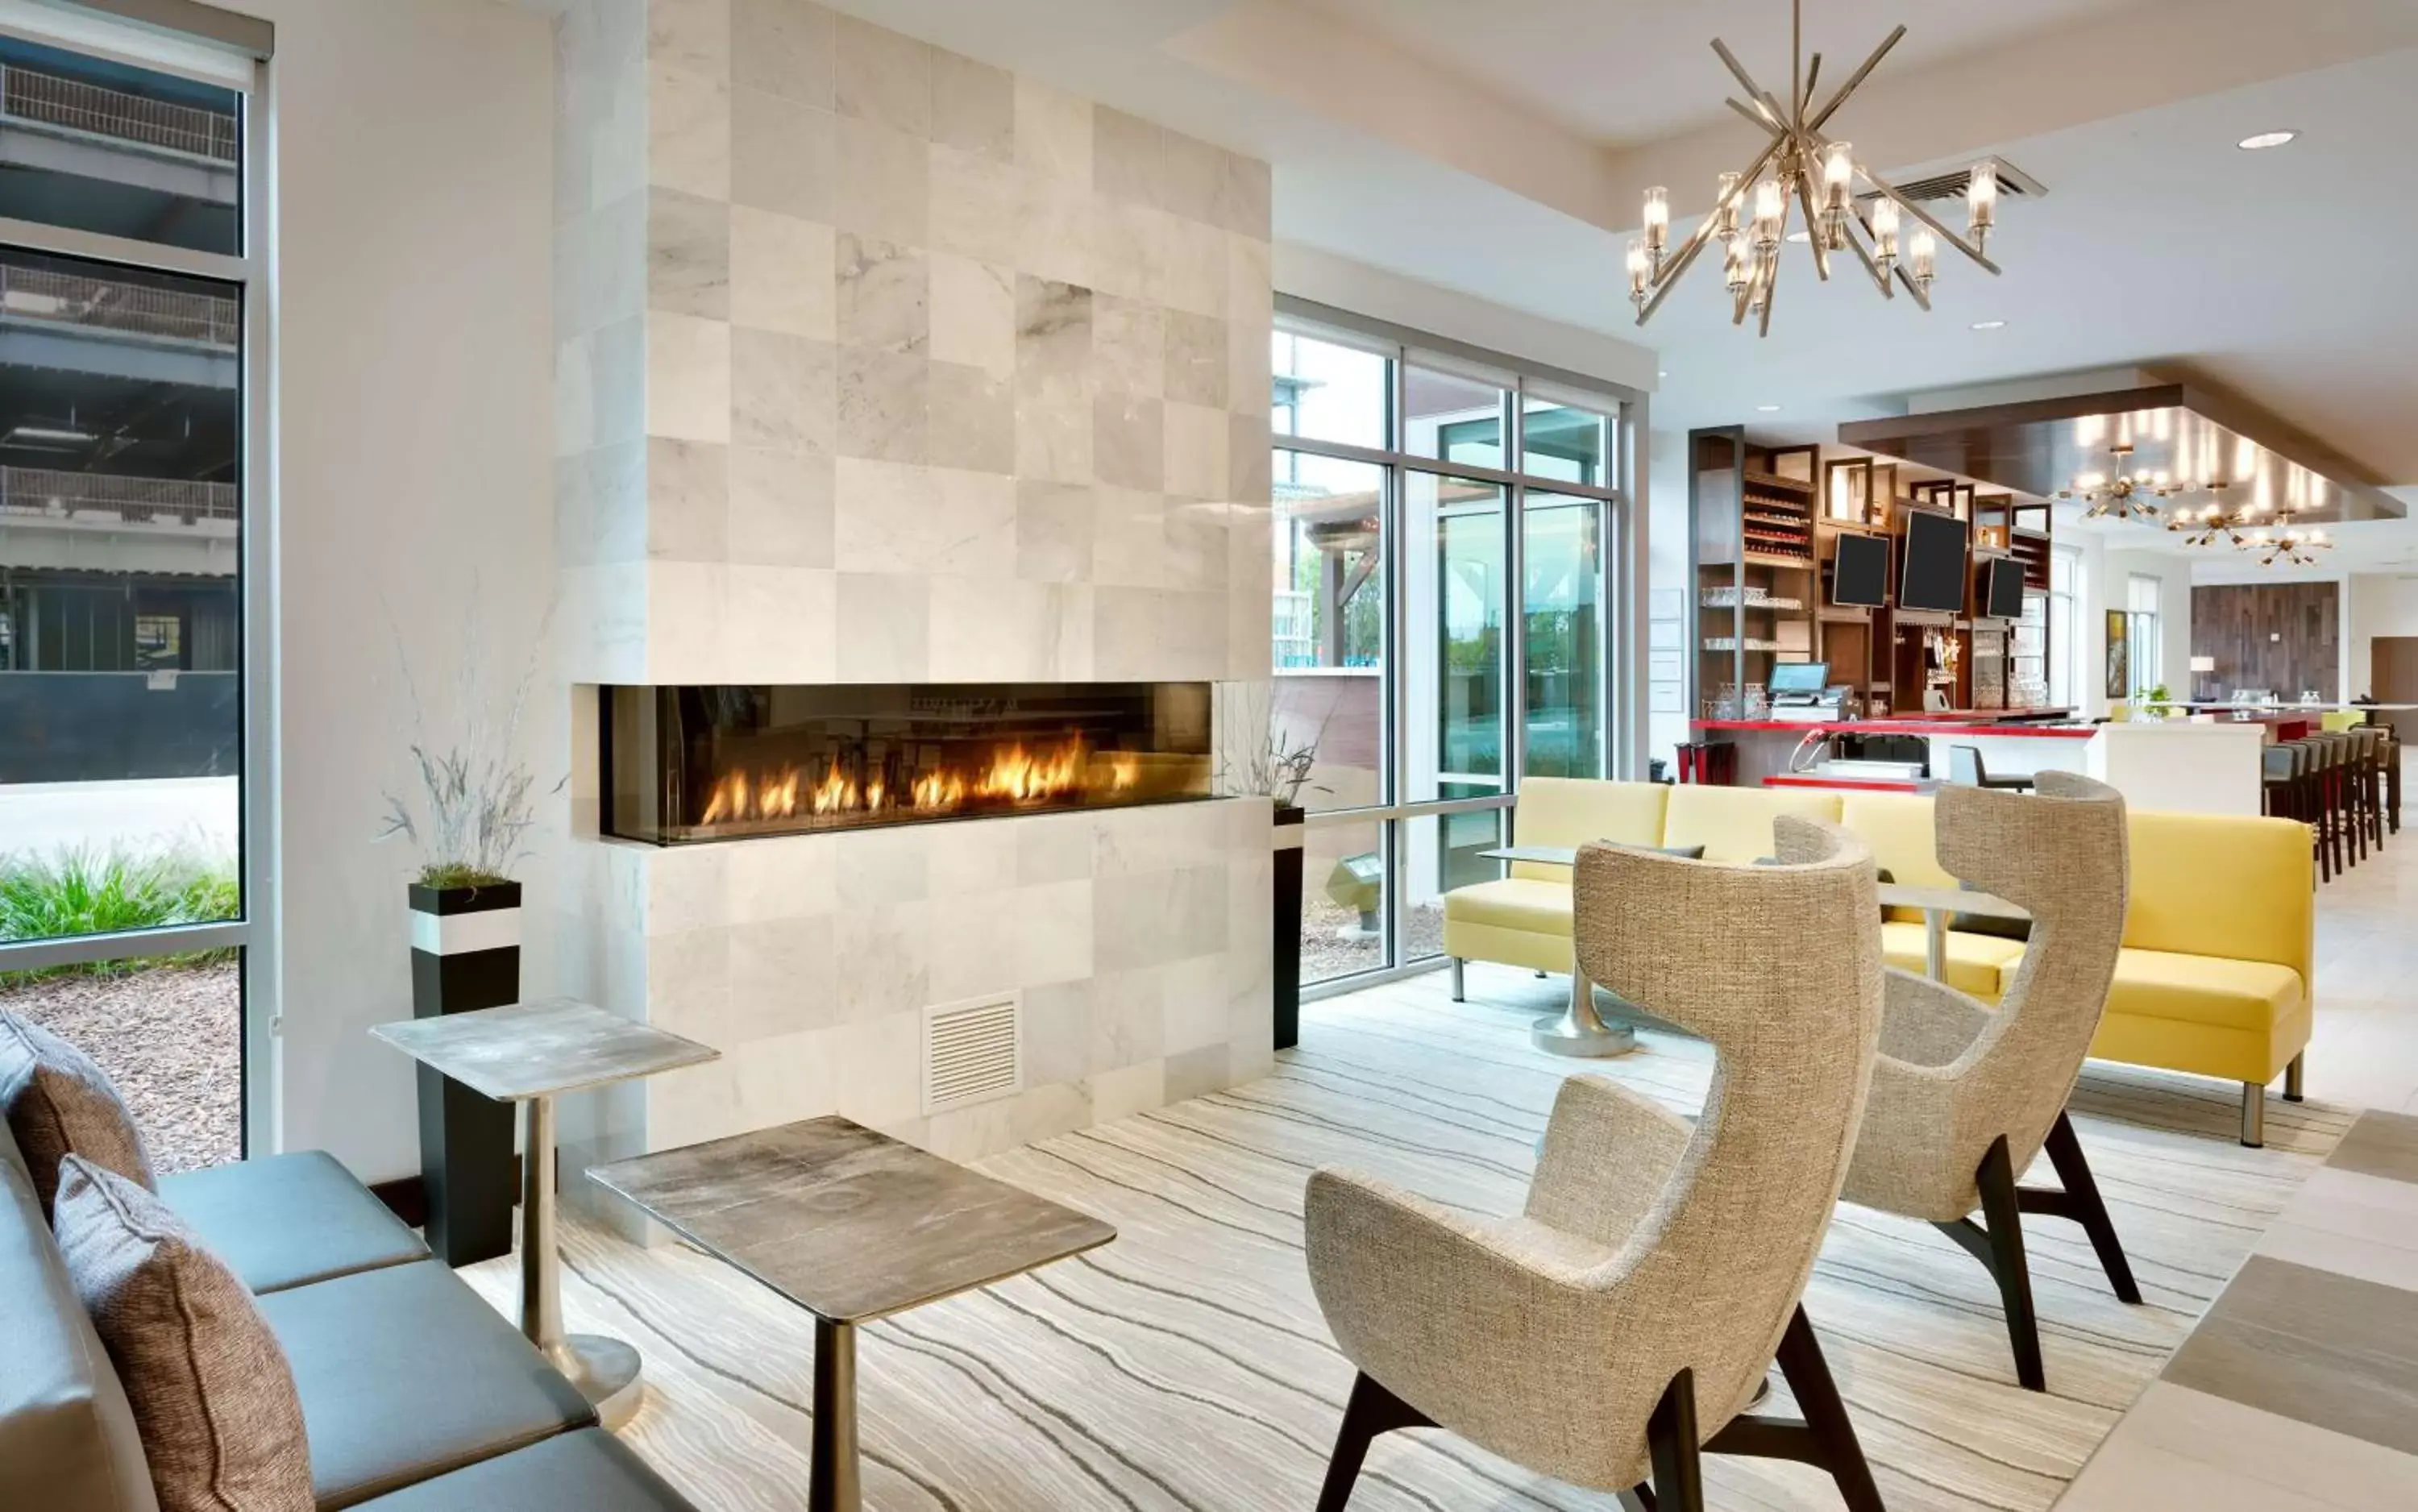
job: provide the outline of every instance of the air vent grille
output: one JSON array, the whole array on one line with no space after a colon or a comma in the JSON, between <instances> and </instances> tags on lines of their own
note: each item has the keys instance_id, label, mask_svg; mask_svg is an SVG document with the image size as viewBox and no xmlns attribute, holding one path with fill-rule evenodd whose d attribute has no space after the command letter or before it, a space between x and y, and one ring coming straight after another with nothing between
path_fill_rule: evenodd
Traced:
<instances>
[{"instance_id":1,"label":"air vent grille","mask_svg":"<svg viewBox=\"0 0 2418 1512\"><path fill-rule=\"evenodd\" d=\"M997 1099L1023 1090L1020 1058L1020 997L1019 993L933 1007L926 1013L924 1042L924 1110L926 1115Z\"/></svg>"},{"instance_id":2,"label":"air vent grille","mask_svg":"<svg viewBox=\"0 0 2418 1512\"><path fill-rule=\"evenodd\" d=\"M1972 172L1966 166L1954 170L1894 185L1903 199L1919 203L1964 199ZM2045 185L2002 160L1991 157L1983 160L1995 165L2000 195L2038 199L2046 193ZM1875 192L1860 196L1867 203L1879 197Z\"/></svg>"}]
</instances>

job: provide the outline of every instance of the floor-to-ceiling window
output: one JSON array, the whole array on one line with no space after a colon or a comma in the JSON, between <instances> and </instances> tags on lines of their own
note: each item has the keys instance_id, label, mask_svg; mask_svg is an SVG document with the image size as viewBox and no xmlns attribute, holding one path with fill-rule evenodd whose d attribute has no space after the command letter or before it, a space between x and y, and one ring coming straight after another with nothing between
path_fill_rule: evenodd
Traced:
<instances>
[{"instance_id":1,"label":"floor-to-ceiling window","mask_svg":"<svg viewBox=\"0 0 2418 1512\"><path fill-rule=\"evenodd\" d=\"M0 1007L56 1031L97 1059L127 1096L158 1168L171 1170L237 1158L244 1139L245 961L267 904L259 771L267 746L261 645L267 556L258 521L265 331L252 123L266 46L230 48L74 11L0 10Z\"/></svg>"},{"instance_id":2,"label":"floor-to-ceiling window","mask_svg":"<svg viewBox=\"0 0 2418 1512\"><path fill-rule=\"evenodd\" d=\"M2135 698L2150 693L2163 681L2163 644L2160 611L2164 588L2163 579L2154 575L2135 573L2127 575L2128 645L2128 695Z\"/></svg>"},{"instance_id":3,"label":"floor-to-ceiling window","mask_svg":"<svg viewBox=\"0 0 2418 1512\"><path fill-rule=\"evenodd\" d=\"M1292 745L1313 745L1302 932L1304 984L1418 963L1441 955L1441 893L1500 874L1480 853L1504 842L1505 816L1523 775L1605 776L1613 772L1607 560L1620 523L1620 401L1615 396L1400 337L1286 315L1273 337L1276 511L1272 618L1277 737Z\"/></svg>"}]
</instances>

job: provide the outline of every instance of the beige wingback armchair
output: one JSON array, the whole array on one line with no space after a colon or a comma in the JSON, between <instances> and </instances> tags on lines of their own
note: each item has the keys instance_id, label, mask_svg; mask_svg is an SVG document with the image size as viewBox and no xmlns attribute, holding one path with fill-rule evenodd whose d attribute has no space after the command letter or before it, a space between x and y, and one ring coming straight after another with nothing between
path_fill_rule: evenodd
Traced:
<instances>
[{"instance_id":1,"label":"beige wingback armchair","mask_svg":"<svg viewBox=\"0 0 2418 1512\"><path fill-rule=\"evenodd\" d=\"M1995 1010L1943 984L1890 969L1879 1059L1844 1194L1849 1201L1936 1224L1982 1261L1999 1284L2020 1382L2028 1389L2046 1389L2019 1216L2023 1211L2072 1218L2083 1225L2119 1297L2135 1305L2142 1299L2064 1108L2104 1009L2124 930L2128 869L2124 800L2112 788L2069 773L2043 772L2035 797L1951 785L1936 796L1936 842L1938 862L1951 875L2023 906L2032 916L2030 938L2012 981ZM2045 1147L2063 1190L2019 1188L2015 1181ZM1979 1207L1987 1228L1968 1217Z\"/></svg>"},{"instance_id":2,"label":"beige wingback armchair","mask_svg":"<svg viewBox=\"0 0 2418 1512\"><path fill-rule=\"evenodd\" d=\"M1700 1119L1693 1124L1613 1082L1581 1076L1563 1083L1523 1214L1486 1222L1346 1170L1313 1174L1306 1202L1308 1264L1314 1290L1341 1350L1359 1368L1320 1504L1324 1512L1345 1507L1370 1441L1391 1428L1438 1425L1531 1469L1585 1487L1616 1491L1650 1481L1665 1512L1700 1509L1699 1452L1783 1455L1828 1469L1855 1512L1876 1512L1881 1504L1799 1302L1843 1179L1876 1050L1882 980L1874 861L1861 842L1826 823L1783 817L1773 823L1779 866L1730 866L1599 845L1582 849L1575 871L1574 951L1580 969L1607 988L1713 1042L1717 1066ZM1802 1423L1739 1415L1776 1355L1805 1414Z\"/></svg>"}]
</instances>

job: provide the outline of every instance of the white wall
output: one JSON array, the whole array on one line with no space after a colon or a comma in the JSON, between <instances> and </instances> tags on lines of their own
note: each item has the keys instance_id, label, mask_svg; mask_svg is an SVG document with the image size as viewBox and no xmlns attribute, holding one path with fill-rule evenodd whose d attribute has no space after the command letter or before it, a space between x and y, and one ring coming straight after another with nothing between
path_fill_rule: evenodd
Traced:
<instances>
[{"instance_id":1,"label":"white wall","mask_svg":"<svg viewBox=\"0 0 2418 1512\"><path fill-rule=\"evenodd\" d=\"M2104 695L2105 612L2128 605L2129 579L2135 574L2160 578L2161 659L2159 677L2173 696L2189 697L2190 688L2192 558L2179 555L2111 548L2103 534L2073 531L2059 538L2062 543L2075 544L2082 550L2077 597L2080 635L2084 643L2083 683L2078 692L2079 713L2087 718L2108 714L2111 702Z\"/></svg>"},{"instance_id":2,"label":"white wall","mask_svg":"<svg viewBox=\"0 0 2418 1512\"><path fill-rule=\"evenodd\" d=\"M278 378L277 475L280 925L275 984L283 1019L282 1116L286 1148L328 1148L370 1181L418 1170L413 1075L406 1060L369 1040L369 1025L410 1014L404 890L411 855L374 844L385 788L402 781L409 706L395 674L398 624L439 740L451 714L448 694L467 654L507 681L532 660L554 578L551 489L551 32L545 17L485 0L232 0L276 24ZM562 710L542 698L523 743L549 784L563 766ZM462 630L475 578L483 601L483 636L468 648ZM540 976L552 953L535 940L528 958ZM543 887L543 859L523 875Z\"/></svg>"},{"instance_id":3,"label":"white wall","mask_svg":"<svg viewBox=\"0 0 2418 1512\"><path fill-rule=\"evenodd\" d=\"M2343 696L2348 699L2373 693L2370 640L2379 636L2418 636L2418 574L2364 573L2349 575L2344 583L2342 640L2343 648Z\"/></svg>"}]
</instances>

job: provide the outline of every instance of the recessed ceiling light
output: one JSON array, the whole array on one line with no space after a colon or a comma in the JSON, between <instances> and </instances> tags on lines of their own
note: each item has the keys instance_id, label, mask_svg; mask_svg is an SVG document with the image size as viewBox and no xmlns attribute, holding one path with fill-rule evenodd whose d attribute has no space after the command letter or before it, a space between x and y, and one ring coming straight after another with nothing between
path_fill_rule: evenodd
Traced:
<instances>
[{"instance_id":1,"label":"recessed ceiling light","mask_svg":"<svg viewBox=\"0 0 2418 1512\"><path fill-rule=\"evenodd\" d=\"M2238 145L2242 150L2260 150L2281 146L2294 141L2300 133L2294 130L2279 130L2254 134L2239 141Z\"/></svg>"},{"instance_id":2,"label":"recessed ceiling light","mask_svg":"<svg viewBox=\"0 0 2418 1512\"><path fill-rule=\"evenodd\" d=\"M1668 370L1658 370L1658 379L1667 379L1670 375Z\"/></svg>"},{"instance_id":3,"label":"recessed ceiling light","mask_svg":"<svg viewBox=\"0 0 2418 1512\"><path fill-rule=\"evenodd\" d=\"M1778 412L1782 406L1776 404L1767 404L1756 406L1759 412L1768 413Z\"/></svg>"},{"instance_id":4,"label":"recessed ceiling light","mask_svg":"<svg viewBox=\"0 0 2418 1512\"><path fill-rule=\"evenodd\" d=\"M2003 319L1988 319L1972 323L1970 329L1977 331L1987 331L2004 328L2008 323Z\"/></svg>"}]
</instances>

